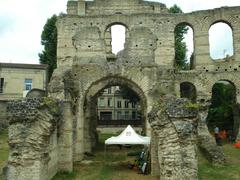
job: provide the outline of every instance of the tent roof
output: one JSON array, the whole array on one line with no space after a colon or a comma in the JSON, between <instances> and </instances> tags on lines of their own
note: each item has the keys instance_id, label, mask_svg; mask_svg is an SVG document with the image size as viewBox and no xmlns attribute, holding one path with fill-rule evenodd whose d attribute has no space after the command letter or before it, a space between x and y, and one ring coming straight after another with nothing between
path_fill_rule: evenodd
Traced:
<instances>
[{"instance_id":1,"label":"tent roof","mask_svg":"<svg viewBox=\"0 0 240 180\"><path fill-rule=\"evenodd\" d=\"M136 133L133 128L129 125L128 125L126 129L118 136L114 137L114 136L110 138L105 141L105 144L142 144L146 145L150 144L150 137L144 137Z\"/></svg>"}]
</instances>

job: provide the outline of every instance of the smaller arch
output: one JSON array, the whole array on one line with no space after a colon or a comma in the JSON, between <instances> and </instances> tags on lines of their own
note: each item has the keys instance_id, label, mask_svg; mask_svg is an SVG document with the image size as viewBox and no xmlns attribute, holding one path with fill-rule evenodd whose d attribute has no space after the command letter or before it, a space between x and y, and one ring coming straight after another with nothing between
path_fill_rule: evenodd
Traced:
<instances>
[{"instance_id":1,"label":"smaller arch","mask_svg":"<svg viewBox=\"0 0 240 180\"><path fill-rule=\"evenodd\" d=\"M227 134L231 136L232 137L236 137L237 134L239 130L239 126L238 121L239 113L238 108L236 105L236 88L235 84L231 81L226 79L221 79L217 81L212 85L212 91L211 106L210 104L207 120L207 124L210 131L213 131L214 127L218 127L221 131L225 130ZM218 144L218 140L216 139L216 140Z\"/></svg>"},{"instance_id":2,"label":"smaller arch","mask_svg":"<svg viewBox=\"0 0 240 180\"><path fill-rule=\"evenodd\" d=\"M104 30L105 31L108 29L112 26L116 25L120 25L124 26L128 31L129 29L128 25L124 24L126 23L118 22L112 22L108 24L107 24Z\"/></svg>"},{"instance_id":3,"label":"smaller arch","mask_svg":"<svg viewBox=\"0 0 240 180\"><path fill-rule=\"evenodd\" d=\"M234 46L233 33L233 29L232 24L225 20L217 20L212 23L209 28L209 50L211 59L216 60L222 59L226 59L234 55Z\"/></svg>"},{"instance_id":4,"label":"smaller arch","mask_svg":"<svg viewBox=\"0 0 240 180\"><path fill-rule=\"evenodd\" d=\"M175 59L174 64L175 68L182 70L187 70L194 69L195 65L194 50L194 29L192 25L192 24L189 23L184 21L179 23L175 26L174 32L175 46Z\"/></svg>"},{"instance_id":5,"label":"smaller arch","mask_svg":"<svg viewBox=\"0 0 240 180\"><path fill-rule=\"evenodd\" d=\"M220 23L224 23L227 24L233 31L233 26L232 25L228 20L220 19L218 20L216 20L211 23L209 27L210 30L211 26L215 25L214 24Z\"/></svg>"},{"instance_id":6,"label":"smaller arch","mask_svg":"<svg viewBox=\"0 0 240 180\"><path fill-rule=\"evenodd\" d=\"M194 26L190 23L186 21L181 21L183 22L178 22L180 23L176 24L175 28L180 25L186 25L192 28L193 32L194 30Z\"/></svg>"},{"instance_id":7,"label":"smaller arch","mask_svg":"<svg viewBox=\"0 0 240 180\"><path fill-rule=\"evenodd\" d=\"M112 54L117 54L117 53L125 48L125 44L126 40L129 36L129 31L127 25L123 23L119 22L113 22L109 24L108 24L105 29L104 34L104 40L106 49L106 53L112 57Z\"/></svg>"},{"instance_id":8,"label":"smaller arch","mask_svg":"<svg viewBox=\"0 0 240 180\"><path fill-rule=\"evenodd\" d=\"M182 82L180 85L180 97L182 98L186 98L192 101L192 102L196 102L197 97L197 93L195 85L190 82Z\"/></svg>"}]
</instances>

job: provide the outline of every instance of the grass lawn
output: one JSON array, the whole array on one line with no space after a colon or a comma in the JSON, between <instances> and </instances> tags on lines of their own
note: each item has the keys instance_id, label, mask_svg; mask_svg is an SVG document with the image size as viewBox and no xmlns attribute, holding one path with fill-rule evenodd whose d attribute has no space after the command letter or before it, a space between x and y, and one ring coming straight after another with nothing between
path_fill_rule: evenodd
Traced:
<instances>
[{"instance_id":1,"label":"grass lawn","mask_svg":"<svg viewBox=\"0 0 240 180\"><path fill-rule=\"evenodd\" d=\"M7 140L8 136L7 131L3 131L5 132L0 132L0 179L2 179L2 169L4 166L8 158L8 153L9 149L8 147Z\"/></svg>"},{"instance_id":2,"label":"grass lawn","mask_svg":"<svg viewBox=\"0 0 240 180\"><path fill-rule=\"evenodd\" d=\"M74 173L59 173L52 179L55 180L106 180L157 180L157 178L146 175L138 174L138 172L127 168L127 162L134 162L134 157L127 156L128 151L129 152L137 151L141 150L141 146L134 146L131 148L122 148L121 150L116 146L109 146L106 153L106 157L104 160L104 148L103 141L112 135L106 134L100 136L100 145L96 149L93 156L86 157L84 162L74 164ZM227 160L227 164L223 166L212 166L203 156L199 151L198 155L199 167L199 171L198 175L200 180L240 180L240 150L233 147L234 146L226 143L223 147ZM7 132L0 132L0 168L2 169L7 159L8 155L7 136ZM0 180L1 178L1 170L0 172Z\"/></svg>"}]
</instances>

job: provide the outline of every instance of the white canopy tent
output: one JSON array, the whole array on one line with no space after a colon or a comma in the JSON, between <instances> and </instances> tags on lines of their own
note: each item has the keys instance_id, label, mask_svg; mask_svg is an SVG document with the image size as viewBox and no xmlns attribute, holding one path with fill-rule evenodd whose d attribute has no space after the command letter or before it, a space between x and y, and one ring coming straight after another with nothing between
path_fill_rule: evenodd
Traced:
<instances>
[{"instance_id":1,"label":"white canopy tent","mask_svg":"<svg viewBox=\"0 0 240 180\"><path fill-rule=\"evenodd\" d=\"M124 144L128 144L137 145L135 144L149 145L150 143L150 137L145 137L140 135L135 132L133 128L129 125L128 125L126 129L118 136L114 137L114 136L110 138L105 141L105 145L118 144L122 145Z\"/></svg>"}]
</instances>

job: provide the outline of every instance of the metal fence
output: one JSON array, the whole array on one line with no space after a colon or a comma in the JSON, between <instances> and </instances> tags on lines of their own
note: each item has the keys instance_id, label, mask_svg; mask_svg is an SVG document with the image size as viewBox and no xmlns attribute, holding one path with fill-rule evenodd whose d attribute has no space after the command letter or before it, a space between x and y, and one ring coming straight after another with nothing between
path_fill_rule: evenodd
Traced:
<instances>
[{"instance_id":1,"label":"metal fence","mask_svg":"<svg viewBox=\"0 0 240 180\"><path fill-rule=\"evenodd\" d=\"M98 125L107 126L119 126L128 125L137 126L141 126L143 124L141 120L98 120Z\"/></svg>"}]
</instances>

